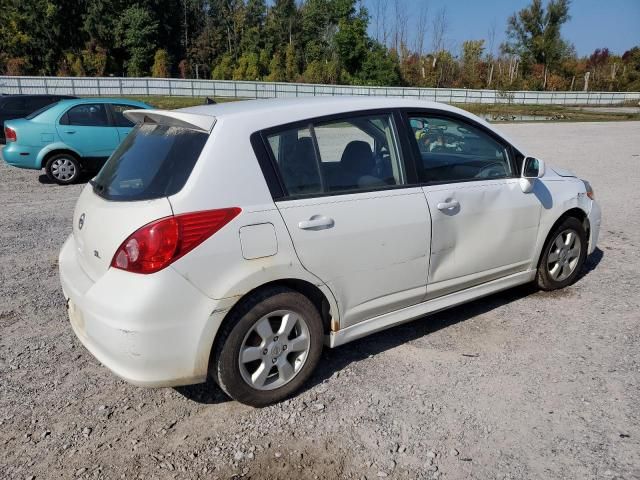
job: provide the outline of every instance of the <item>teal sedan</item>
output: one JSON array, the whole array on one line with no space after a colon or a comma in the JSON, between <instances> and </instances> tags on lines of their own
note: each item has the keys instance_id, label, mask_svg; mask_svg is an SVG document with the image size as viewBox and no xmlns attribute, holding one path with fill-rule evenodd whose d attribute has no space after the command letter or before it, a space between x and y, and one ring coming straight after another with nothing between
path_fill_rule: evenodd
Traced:
<instances>
[{"instance_id":1,"label":"teal sedan","mask_svg":"<svg viewBox=\"0 0 640 480\"><path fill-rule=\"evenodd\" d=\"M47 176L53 181L59 184L71 184L78 180L83 172L94 173L99 170L111 154L134 126L123 114L124 111L134 109L151 109L152 107L142 102L118 98L86 98L80 99L63 100L35 112L23 119L5 121L6 146L2 149L2 156L7 163L15 167L31 169L45 169Z\"/></svg>"}]
</instances>

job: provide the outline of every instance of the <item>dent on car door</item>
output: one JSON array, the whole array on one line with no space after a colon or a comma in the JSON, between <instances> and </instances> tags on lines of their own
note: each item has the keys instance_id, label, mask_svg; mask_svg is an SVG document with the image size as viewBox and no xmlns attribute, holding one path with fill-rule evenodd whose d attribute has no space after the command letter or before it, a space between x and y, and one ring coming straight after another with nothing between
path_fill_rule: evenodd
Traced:
<instances>
[{"instance_id":1,"label":"dent on car door","mask_svg":"<svg viewBox=\"0 0 640 480\"><path fill-rule=\"evenodd\" d=\"M432 216L432 241L428 288L428 297L432 298L529 269L532 261L542 205L536 195L522 192L513 163L510 158L510 149L480 127L463 120L427 114L416 114L409 117L418 163L418 171Z\"/></svg>"},{"instance_id":2,"label":"dent on car door","mask_svg":"<svg viewBox=\"0 0 640 480\"><path fill-rule=\"evenodd\" d=\"M297 254L305 268L322 280L331 290L339 303L341 328L421 301L425 298L430 236L429 214L425 197L419 187L406 187L406 173L400 154L392 115L384 113L309 124L265 134L267 144L286 190L287 197L276 202L291 235Z\"/></svg>"}]
</instances>

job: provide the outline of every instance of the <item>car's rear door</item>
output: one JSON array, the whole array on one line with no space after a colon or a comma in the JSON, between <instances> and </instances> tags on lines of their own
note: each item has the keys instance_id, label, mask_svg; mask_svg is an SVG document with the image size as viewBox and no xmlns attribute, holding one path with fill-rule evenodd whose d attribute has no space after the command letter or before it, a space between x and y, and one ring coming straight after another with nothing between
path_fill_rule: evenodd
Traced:
<instances>
[{"instance_id":1,"label":"car's rear door","mask_svg":"<svg viewBox=\"0 0 640 480\"><path fill-rule=\"evenodd\" d=\"M111 112L112 120L117 130L120 141L122 142L130 132L134 126L134 123L128 119L123 115L124 111L135 109L139 108L139 107L122 103L113 104L109 104Z\"/></svg>"},{"instance_id":2,"label":"car's rear door","mask_svg":"<svg viewBox=\"0 0 640 480\"><path fill-rule=\"evenodd\" d=\"M291 235L297 253L304 267L327 284L336 297L343 327L404 307L421 302L425 298L430 238L430 218L425 196L420 188L408 186L405 166L398 143L395 117L390 111L301 123L297 125L265 132L264 139L285 191L285 197L275 201Z\"/></svg>"},{"instance_id":3,"label":"car's rear door","mask_svg":"<svg viewBox=\"0 0 640 480\"><path fill-rule=\"evenodd\" d=\"M429 299L529 269L533 258L542 205L541 199L534 193L523 193L519 183L518 167L513 160L513 151L509 145L480 125L465 119L440 113L410 113L407 123L415 130L412 136L418 172L430 209L432 220L432 242L428 289Z\"/></svg>"},{"instance_id":4,"label":"car's rear door","mask_svg":"<svg viewBox=\"0 0 640 480\"><path fill-rule=\"evenodd\" d=\"M58 134L62 141L78 152L84 157L95 160L96 167L101 166L116 148L120 142L117 128L110 122L107 110L107 105L103 103L82 103L71 107L61 116L56 127Z\"/></svg>"}]
</instances>

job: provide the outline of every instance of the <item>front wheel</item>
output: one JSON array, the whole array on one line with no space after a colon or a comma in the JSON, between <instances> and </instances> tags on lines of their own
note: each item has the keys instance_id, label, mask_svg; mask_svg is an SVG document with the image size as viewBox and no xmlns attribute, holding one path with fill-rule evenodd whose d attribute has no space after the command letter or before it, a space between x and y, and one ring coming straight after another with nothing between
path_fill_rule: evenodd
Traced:
<instances>
[{"instance_id":1,"label":"front wheel","mask_svg":"<svg viewBox=\"0 0 640 480\"><path fill-rule=\"evenodd\" d=\"M45 170L49 179L60 185L68 185L74 183L80 177L81 171L80 163L76 157L67 153L62 153L51 156L46 163Z\"/></svg>"},{"instance_id":2,"label":"front wheel","mask_svg":"<svg viewBox=\"0 0 640 480\"><path fill-rule=\"evenodd\" d=\"M585 263L587 248L587 234L581 222L574 217L568 217L559 224L550 234L545 245L538 269L536 280L539 287L544 290L553 290L566 287L575 281Z\"/></svg>"},{"instance_id":3,"label":"front wheel","mask_svg":"<svg viewBox=\"0 0 640 480\"><path fill-rule=\"evenodd\" d=\"M319 360L323 343L323 331L321 318L316 308L310 300L299 292L281 287L275 287L258 292L249 297L232 313L219 334L212 357L210 372L220 387L231 397L239 402L254 406L264 406L285 399L301 387L314 370Z\"/></svg>"}]
</instances>

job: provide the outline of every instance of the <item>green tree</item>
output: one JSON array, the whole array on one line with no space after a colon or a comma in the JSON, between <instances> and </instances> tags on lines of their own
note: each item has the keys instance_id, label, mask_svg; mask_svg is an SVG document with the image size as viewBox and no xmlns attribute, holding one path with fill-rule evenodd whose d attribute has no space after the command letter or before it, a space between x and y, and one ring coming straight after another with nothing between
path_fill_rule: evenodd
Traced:
<instances>
[{"instance_id":1,"label":"green tree","mask_svg":"<svg viewBox=\"0 0 640 480\"><path fill-rule=\"evenodd\" d=\"M274 51L281 47L293 42L295 36L297 32L297 21L296 23L297 12L295 0L275 0L268 12L266 19L265 30L268 50Z\"/></svg>"},{"instance_id":2,"label":"green tree","mask_svg":"<svg viewBox=\"0 0 640 480\"><path fill-rule=\"evenodd\" d=\"M286 72L284 63L282 56L279 51L276 51L273 56L269 64L268 68L269 72L266 78L267 81L274 82L282 82L286 80Z\"/></svg>"},{"instance_id":3,"label":"green tree","mask_svg":"<svg viewBox=\"0 0 640 480\"><path fill-rule=\"evenodd\" d=\"M45 75L51 75L56 72L65 51L77 51L83 44L82 36L77 34L80 29L80 12L84 5L68 0L3 0L0 5L0 62L13 58L23 58L22 67L29 73Z\"/></svg>"},{"instance_id":4,"label":"green tree","mask_svg":"<svg viewBox=\"0 0 640 480\"><path fill-rule=\"evenodd\" d=\"M469 40L462 43L462 77L463 87L468 88L480 88L482 84L480 70L479 70L484 50L484 40Z\"/></svg>"},{"instance_id":5,"label":"green tree","mask_svg":"<svg viewBox=\"0 0 640 480\"><path fill-rule=\"evenodd\" d=\"M148 74L154 50L156 49L156 37L158 29L158 23L153 17L149 10L138 5L133 5L128 8L121 14L116 27L116 32L117 44L124 49L127 55L127 59L125 63L128 75L133 76L141 76Z\"/></svg>"},{"instance_id":6,"label":"green tree","mask_svg":"<svg viewBox=\"0 0 640 480\"><path fill-rule=\"evenodd\" d=\"M293 82L297 81L299 75L299 71L297 53L295 48L293 44L289 44L285 51L285 76L287 81Z\"/></svg>"},{"instance_id":7,"label":"green tree","mask_svg":"<svg viewBox=\"0 0 640 480\"><path fill-rule=\"evenodd\" d=\"M264 48L265 42L264 24L267 10L265 0L248 0L244 11L244 15L242 25L241 45L240 47L242 52L252 52L256 53Z\"/></svg>"},{"instance_id":8,"label":"green tree","mask_svg":"<svg viewBox=\"0 0 640 480\"><path fill-rule=\"evenodd\" d=\"M310 83L325 83L327 77L324 62L319 60L315 60L309 63L303 74L303 78L305 82Z\"/></svg>"},{"instance_id":9,"label":"green tree","mask_svg":"<svg viewBox=\"0 0 640 480\"><path fill-rule=\"evenodd\" d=\"M161 78L170 78L170 64L169 55L166 49L158 49L154 56L154 61L151 72L152 77Z\"/></svg>"},{"instance_id":10,"label":"green tree","mask_svg":"<svg viewBox=\"0 0 640 480\"><path fill-rule=\"evenodd\" d=\"M623 54L621 58L624 66L621 83L624 88L629 91L640 91L640 46L635 46Z\"/></svg>"},{"instance_id":11,"label":"green tree","mask_svg":"<svg viewBox=\"0 0 640 480\"><path fill-rule=\"evenodd\" d=\"M400 77L397 63L391 56L387 50L379 42L372 42L361 68L357 75L357 81L366 85L381 86L399 85Z\"/></svg>"},{"instance_id":12,"label":"green tree","mask_svg":"<svg viewBox=\"0 0 640 480\"><path fill-rule=\"evenodd\" d=\"M364 7L356 14L352 5L345 16L341 17L338 23L338 29L334 37L337 53L339 57L341 66L347 70L351 75L359 71L370 47L370 41L367 35L368 15Z\"/></svg>"},{"instance_id":13,"label":"green tree","mask_svg":"<svg viewBox=\"0 0 640 480\"><path fill-rule=\"evenodd\" d=\"M570 0L549 0L545 10L541 0L533 0L531 4L509 18L507 30L507 41L503 46L503 52L519 55L524 66L530 69L533 64L543 64L544 73L543 88L545 88L549 69L555 67L569 51L570 46L561 36L561 26L570 19L569 10Z\"/></svg>"},{"instance_id":14,"label":"green tree","mask_svg":"<svg viewBox=\"0 0 640 480\"><path fill-rule=\"evenodd\" d=\"M107 49L98 45L93 42L89 42L84 50L81 51L82 62L86 71L86 74L92 76L104 76L107 70L109 57Z\"/></svg>"},{"instance_id":15,"label":"green tree","mask_svg":"<svg viewBox=\"0 0 640 480\"><path fill-rule=\"evenodd\" d=\"M212 79L225 80L229 80L233 78L234 72L234 64L233 59L230 54L224 54L219 62L212 71Z\"/></svg>"}]
</instances>

